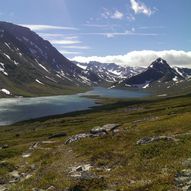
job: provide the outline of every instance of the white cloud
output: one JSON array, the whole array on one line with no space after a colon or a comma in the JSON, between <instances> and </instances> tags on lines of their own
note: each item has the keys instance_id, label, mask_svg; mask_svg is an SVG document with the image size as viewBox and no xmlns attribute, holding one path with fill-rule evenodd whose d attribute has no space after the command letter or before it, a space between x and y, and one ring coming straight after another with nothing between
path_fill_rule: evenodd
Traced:
<instances>
[{"instance_id":1,"label":"white cloud","mask_svg":"<svg viewBox=\"0 0 191 191\"><path fill-rule=\"evenodd\" d=\"M120 65L137 66L145 66L147 67L153 61L157 58L160 57L166 60L170 65L175 66L187 67L191 67L191 51L188 51L188 52L180 50L181 51L173 50L156 51L148 50L145 50L141 51L133 51L128 53L124 55L112 55L101 57L95 56L87 57L77 56L72 59L73 60L80 62L84 62L95 61L106 63L115 63Z\"/></svg>"},{"instance_id":2,"label":"white cloud","mask_svg":"<svg viewBox=\"0 0 191 191\"><path fill-rule=\"evenodd\" d=\"M117 10L112 14L114 15L111 15L111 18L114 19L119 19L119 20L123 18L124 16L125 15L121 12Z\"/></svg>"},{"instance_id":3,"label":"white cloud","mask_svg":"<svg viewBox=\"0 0 191 191\"><path fill-rule=\"evenodd\" d=\"M82 42L78 40L49 40L50 43L56 45L68 45L75 44L79 44Z\"/></svg>"},{"instance_id":4,"label":"white cloud","mask_svg":"<svg viewBox=\"0 0 191 191\"><path fill-rule=\"evenodd\" d=\"M88 46L78 46L74 45L70 45L68 46L64 46L60 48L69 49L76 49L87 50L92 49Z\"/></svg>"},{"instance_id":5,"label":"white cloud","mask_svg":"<svg viewBox=\"0 0 191 191\"><path fill-rule=\"evenodd\" d=\"M43 38L47 40L50 40L63 39L71 40L78 39L78 36L66 36L66 34L58 33L38 33L38 35L39 35Z\"/></svg>"},{"instance_id":6,"label":"white cloud","mask_svg":"<svg viewBox=\"0 0 191 191\"><path fill-rule=\"evenodd\" d=\"M31 29L32 30L37 31L52 30L78 30L77 28L73 27L56 26L50 25L38 25L24 24L20 24L20 25Z\"/></svg>"},{"instance_id":7,"label":"white cloud","mask_svg":"<svg viewBox=\"0 0 191 191\"><path fill-rule=\"evenodd\" d=\"M60 53L64 55L76 55L83 54L81 52L77 52L65 50L59 50Z\"/></svg>"},{"instance_id":8,"label":"white cloud","mask_svg":"<svg viewBox=\"0 0 191 191\"><path fill-rule=\"evenodd\" d=\"M108 28L110 26L106 24L105 25L103 24L93 24L87 23L89 24L84 24L84 26L89 27L102 28Z\"/></svg>"},{"instance_id":9,"label":"white cloud","mask_svg":"<svg viewBox=\"0 0 191 191\"><path fill-rule=\"evenodd\" d=\"M37 34L44 38L52 38L59 37L63 37L63 34L55 33L39 33Z\"/></svg>"},{"instance_id":10,"label":"white cloud","mask_svg":"<svg viewBox=\"0 0 191 191\"><path fill-rule=\"evenodd\" d=\"M106 19L114 19L121 20L124 16L124 15L121 11L117 10L113 11L109 11L109 10L104 8L102 13L101 16Z\"/></svg>"},{"instance_id":11,"label":"white cloud","mask_svg":"<svg viewBox=\"0 0 191 191\"><path fill-rule=\"evenodd\" d=\"M134 28L130 29L132 30L127 30L123 32L103 32L87 33L81 33L78 35L95 35L106 36L108 38L112 38L118 36L157 36L160 34L154 33L138 33L134 31Z\"/></svg>"},{"instance_id":12,"label":"white cloud","mask_svg":"<svg viewBox=\"0 0 191 191\"><path fill-rule=\"evenodd\" d=\"M132 10L133 10L135 14L140 14L141 13L146 15L149 16L153 13L153 11L143 3L141 2L137 2L137 0L130 0Z\"/></svg>"}]
</instances>

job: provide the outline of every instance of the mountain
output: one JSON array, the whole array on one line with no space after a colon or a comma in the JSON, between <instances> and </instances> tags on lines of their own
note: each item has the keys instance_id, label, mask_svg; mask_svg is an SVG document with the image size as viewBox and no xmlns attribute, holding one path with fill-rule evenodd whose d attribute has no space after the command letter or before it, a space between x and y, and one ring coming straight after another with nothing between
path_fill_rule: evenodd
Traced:
<instances>
[{"instance_id":1,"label":"mountain","mask_svg":"<svg viewBox=\"0 0 191 191\"><path fill-rule=\"evenodd\" d=\"M115 82L120 81L123 79L131 77L140 73L146 69L141 67L137 67L121 66L114 63L102 63L94 61L92 61L88 63L84 63L74 62L76 65L87 71L90 71L98 75L101 80L104 81L111 83Z\"/></svg>"},{"instance_id":2,"label":"mountain","mask_svg":"<svg viewBox=\"0 0 191 191\"><path fill-rule=\"evenodd\" d=\"M186 69L182 70L182 73L180 70L182 69L178 68L174 69L175 68L170 67L168 63L164 60L161 58L159 58L155 60L146 70L139 74L130 78L125 79L121 84L126 85L124 86L139 87L146 88L150 86L155 83L164 83L173 82L177 83L183 80L185 80L186 73L187 71ZM184 70L185 73L183 73ZM190 71L189 69L187 70Z\"/></svg>"},{"instance_id":3,"label":"mountain","mask_svg":"<svg viewBox=\"0 0 191 191\"><path fill-rule=\"evenodd\" d=\"M53 47L48 41L44 40L34 32L27 28L23 27L10 23L4 22L0 22L0 96L13 95L23 95L28 96L35 95L58 94L62 94L66 93L71 90L78 88L90 86L97 83L100 79L97 75L90 71L86 71L81 68L77 66L66 58Z\"/></svg>"}]
</instances>

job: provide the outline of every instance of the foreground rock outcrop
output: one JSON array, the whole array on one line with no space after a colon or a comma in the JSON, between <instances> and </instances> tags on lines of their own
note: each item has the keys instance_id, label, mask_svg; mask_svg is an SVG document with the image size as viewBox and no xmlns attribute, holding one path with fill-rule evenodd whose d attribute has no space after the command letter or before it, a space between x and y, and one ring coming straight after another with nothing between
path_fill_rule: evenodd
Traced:
<instances>
[{"instance_id":1,"label":"foreground rock outcrop","mask_svg":"<svg viewBox=\"0 0 191 191\"><path fill-rule=\"evenodd\" d=\"M68 139L66 140L65 144L69 144L73 142L76 142L80 140L85 138L89 138L89 137L91 138L104 136L110 133L111 132L113 134L117 132L120 125L118 124L107 124L105 125L96 127L90 130L91 131L87 133L83 133L72 136Z\"/></svg>"}]
</instances>

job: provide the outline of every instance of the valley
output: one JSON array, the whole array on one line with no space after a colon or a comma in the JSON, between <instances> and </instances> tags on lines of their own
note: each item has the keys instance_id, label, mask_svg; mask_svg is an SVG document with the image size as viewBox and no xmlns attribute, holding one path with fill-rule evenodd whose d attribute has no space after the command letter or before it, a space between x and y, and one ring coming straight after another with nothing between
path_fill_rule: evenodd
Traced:
<instances>
[{"instance_id":1,"label":"valley","mask_svg":"<svg viewBox=\"0 0 191 191\"><path fill-rule=\"evenodd\" d=\"M141 99L124 99L108 98L102 99L102 106L98 106L91 110L87 111L81 111L63 115L22 122L13 125L0 128L0 161L1 168L0 170L1 190L8 188L9 191L47 190L52 189L58 191L69 190L67 191L78 190L140 190L182 190L190 186L190 144L190 120L191 102L190 95L169 98ZM87 132L93 132L93 128L103 128L108 124L119 124L113 132L94 134L90 135ZM67 140L76 136L76 141L66 144Z\"/></svg>"}]
</instances>

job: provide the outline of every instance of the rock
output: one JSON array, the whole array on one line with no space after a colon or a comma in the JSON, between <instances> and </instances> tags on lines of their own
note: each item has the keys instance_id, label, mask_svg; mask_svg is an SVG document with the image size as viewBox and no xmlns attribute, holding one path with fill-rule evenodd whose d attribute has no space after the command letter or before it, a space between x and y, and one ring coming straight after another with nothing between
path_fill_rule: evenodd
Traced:
<instances>
[{"instance_id":1,"label":"rock","mask_svg":"<svg viewBox=\"0 0 191 191\"><path fill-rule=\"evenodd\" d=\"M87 174L84 172L89 172L92 167L90 164L84 164L86 165L75 166L77 167L72 167L70 172L69 173L71 177L80 178L82 178L83 175L85 178L86 174L88 176L92 173Z\"/></svg>"},{"instance_id":2,"label":"rock","mask_svg":"<svg viewBox=\"0 0 191 191\"><path fill-rule=\"evenodd\" d=\"M20 178L19 172L15 170L11 172L8 174L12 177L16 178Z\"/></svg>"},{"instance_id":3,"label":"rock","mask_svg":"<svg viewBox=\"0 0 191 191\"><path fill-rule=\"evenodd\" d=\"M11 183L16 183L20 181L21 180L21 176L18 171L15 170L9 173L9 174L11 178L12 179L8 182Z\"/></svg>"},{"instance_id":4,"label":"rock","mask_svg":"<svg viewBox=\"0 0 191 191\"><path fill-rule=\"evenodd\" d=\"M56 188L54 186L50 186L46 191L56 191Z\"/></svg>"},{"instance_id":5,"label":"rock","mask_svg":"<svg viewBox=\"0 0 191 191\"><path fill-rule=\"evenodd\" d=\"M64 137L68 135L64 132L63 132L61 133L54 134L48 137L50 139Z\"/></svg>"},{"instance_id":6,"label":"rock","mask_svg":"<svg viewBox=\"0 0 191 191\"><path fill-rule=\"evenodd\" d=\"M108 133L113 131L119 127L121 125L117 124L107 124L105 125L101 126L103 127L99 127L99 126L92 129L90 131L91 134L95 134L105 132L103 133Z\"/></svg>"},{"instance_id":7,"label":"rock","mask_svg":"<svg viewBox=\"0 0 191 191\"><path fill-rule=\"evenodd\" d=\"M8 191L8 189L6 185L0 185L0 191Z\"/></svg>"},{"instance_id":8,"label":"rock","mask_svg":"<svg viewBox=\"0 0 191 191\"><path fill-rule=\"evenodd\" d=\"M167 141L174 141L172 142L179 141L173 137L169 136L154 136L152 137L145 137L137 141L137 145L149 144L150 143L160 141L162 140Z\"/></svg>"},{"instance_id":9,"label":"rock","mask_svg":"<svg viewBox=\"0 0 191 191\"><path fill-rule=\"evenodd\" d=\"M27 153L23 153L22 156L24 158L28 158L33 154L28 152Z\"/></svg>"},{"instance_id":10,"label":"rock","mask_svg":"<svg viewBox=\"0 0 191 191\"><path fill-rule=\"evenodd\" d=\"M104 136L108 133L104 132L99 132L95 134L90 134L90 137L94 138L95 137L99 137Z\"/></svg>"},{"instance_id":11,"label":"rock","mask_svg":"<svg viewBox=\"0 0 191 191\"><path fill-rule=\"evenodd\" d=\"M75 166L77 167L72 167L72 169L71 173L74 172L87 171L89 171L92 166L89 164L84 164L86 165Z\"/></svg>"},{"instance_id":12,"label":"rock","mask_svg":"<svg viewBox=\"0 0 191 191\"><path fill-rule=\"evenodd\" d=\"M71 137L67 140L66 140L65 144L70 144L70 143L78 141L84 138L90 137L91 134L89 133L80 133L82 134L78 134Z\"/></svg>"},{"instance_id":13,"label":"rock","mask_svg":"<svg viewBox=\"0 0 191 191\"><path fill-rule=\"evenodd\" d=\"M109 133L110 132L115 133L117 129L115 128L117 128L121 125L117 124L107 124L101 127L96 127L90 130L90 133L83 133L75 135L69 138L65 143L66 144L70 144L70 143L78 141L85 138L91 137L91 138L103 136Z\"/></svg>"},{"instance_id":14,"label":"rock","mask_svg":"<svg viewBox=\"0 0 191 191\"><path fill-rule=\"evenodd\" d=\"M89 172L85 171L84 170L81 174L80 179L87 180L89 180L97 178L95 175Z\"/></svg>"},{"instance_id":15,"label":"rock","mask_svg":"<svg viewBox=\"0 0 191 191\"><path fill-rule=\"evenodd\" d=\"M175 183L177 187L181 188L181 190L186 191L190 191L191 189L191 169L186 169L182 170L179 174L178 172L175 178Z\"/></svg>"},{"instance_id":16,"label":"rock","mask_svg":"<svg viewBox=\"0 0 191 191\"><path fill-rule=\"evenodd\" d=\"M37 149L40 143L38 142L34 143L29 147L29 150L32 150Z\"/></svg>"}]
</instances>

